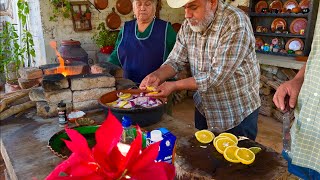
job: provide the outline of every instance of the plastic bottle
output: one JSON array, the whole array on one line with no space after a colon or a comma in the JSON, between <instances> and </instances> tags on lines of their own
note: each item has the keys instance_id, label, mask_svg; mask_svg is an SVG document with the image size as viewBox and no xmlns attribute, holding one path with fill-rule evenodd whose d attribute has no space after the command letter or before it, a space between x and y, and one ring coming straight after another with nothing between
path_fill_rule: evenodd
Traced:
<instances>
[{"instance_id":1,"label":"plastic bottle","mask_svg":"<svg viewBox=\"0 0 320 180\"><path fill-rule=\"evenodd\" d=\"M123 129L122 136L120 142L125 144L129 144L130 145L133 141L135 138L134 131L132 127L131 126L131 121L128 117L124 116L123 115L122 121L122 125Z\"/></svg>"},{"instance_id":2,"label":"plastic bottle","mask_svg":"<svg viewBox=\"0 0 320 180\"><path fill-rule=\"evenodd\" d=\"M150 138L148 144L149 145L159 141L163 140L162 133L160 130L152 130L150 133Z\"/></svg>"},{"instance_id":3,"label":"plastic bottle","mask_svg":"<svg viewBox=\"0 0 320 180\"><path fill-rule=\"evenodd\" d=\"M61 100L59 104L58 102L58 106L57 108L58 114L59 126L63 127L67 124L66 113L66 103L65 103Z\"/></svg>"}]
</instances>

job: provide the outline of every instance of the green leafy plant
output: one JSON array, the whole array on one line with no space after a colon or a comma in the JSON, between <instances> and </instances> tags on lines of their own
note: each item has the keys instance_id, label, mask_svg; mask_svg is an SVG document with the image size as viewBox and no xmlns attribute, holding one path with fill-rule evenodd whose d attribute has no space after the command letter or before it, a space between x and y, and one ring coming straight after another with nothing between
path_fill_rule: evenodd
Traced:
<instances>
[{"instance_id":1,"label":"green leafy plant","mask_svg":"<svg viewBox=\"0 0 320 180\"><path fill-rule=\"evenodd\" d=\"M17 4L18 10L18 15L22 28L21 32L19 36L16 28L17 24L13 24L9 22L4 22L2 31L0 31L0 40L1 44L0 49L0 73L4 73L8 69L17 71L16 70L22 66L25 66L25 61L27 66L31 66L31 59L37 54L35 54L33 38L32 34L28 31L27 22L27 18L29 14L29 7L28 3L24 0L18 0ZM8 80L8 73L6 73L7 78Z\"/></svg>"},{"instance_id":2,"label":"green leafy plant","mask_svg":"<svg viewBox=\"0 0 320 180\"><path fill-rule=\"evenodd\" d=\"M62 15L65 18L69 18L71 13L71 4L69 0L50 0L51 3L54 7L52 11L53 13L53 15L49 17L49 20L52 21L57 21L58 16Z\"/></svg>"},{"instance_id":3,"label":"green leafy plant","mask_svg":"<svg viewBox=\"0 0 320 180\"><path fill-rule=\"evenodd\" d=\"M1 44L0 53L0 73L4 73L8 67L10 63L15 65L15 67L19 67L20 66L22 62L20 61L21 53L19 45L19 36L18 36L16 28L15 29L16 24L11 24L10 22L6 22L3 24L3 28L1 32L0 30L0 40ZM8 75L7 73L6 76Z\"/></svg>"},{"instance_id":4,"label":"green leafy plant","mask_svg":"<svg viewBox=\"0 0 320 180\"><path fill-rule=\"evenodd\" d=\"M93 35L92 39L100 49L101 48L108 46L114 46L118 36L118 31L111 31L107 29L106 28L104 23L100 23L97 28L98 32Z\"/></svg>"}]
</instances>

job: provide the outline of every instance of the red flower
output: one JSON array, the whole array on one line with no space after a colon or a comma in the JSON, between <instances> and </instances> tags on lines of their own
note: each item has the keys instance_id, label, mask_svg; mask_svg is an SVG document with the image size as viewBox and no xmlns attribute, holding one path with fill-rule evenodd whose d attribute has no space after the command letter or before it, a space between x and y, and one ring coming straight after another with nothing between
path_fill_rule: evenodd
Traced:
<instances>
[{"instance_id":1,"label":"red flower","mask_svg":"<svg viewBox=\"0 0 320 180\"><path fill-rule=\"evenodd\" d=\"M96 144L92 149L90 149L85 138L76 130L65 128L66 132L71 140L64 140L67 146L73 153L69 158L60 164L48 175L47 180L60 179L83 179L98 180L102 179L107 180L120 180L124 179L147 180L151 179L156 180L170 180L175 178L175 170L173 165L163 162L155 162L158 152L160 142L153 144L142 150L142 134L140 129L137 125L137 137L132 143L126 156L123 156L120 152L117 146L123 130L121 124L109 110L109 115L101 126L97 130L95 134Z\"/></svg>"}]
</instances>

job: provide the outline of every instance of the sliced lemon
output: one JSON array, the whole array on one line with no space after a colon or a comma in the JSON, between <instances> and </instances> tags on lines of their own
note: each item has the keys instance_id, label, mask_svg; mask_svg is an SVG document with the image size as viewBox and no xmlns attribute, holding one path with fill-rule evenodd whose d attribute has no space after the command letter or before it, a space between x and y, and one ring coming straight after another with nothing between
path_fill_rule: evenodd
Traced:
<instances>
[{"instance_id":1,"label":"sliced lemon","mask_svg":"<svg viewBox=\"0 0 320 180\"><path fill-rule=\"evenodd\" d=\"M215 136L214 135L211 131L207 130L199 130L201 131L197 131L195 134L196 139L200 142L203 143L209 143L213 140Z\"/></svg>"},{"instance_id":2,"label":"sliced lemon","mask_svg":"<svg viewBox=\"0 0 320 180\"><path fill-rule=\"evenodd\" d=\"M227 137L218 136L214 138L213 144L216 149L216 143L218 139L225 138L229 138Z\"/></svg>"},{"instance_id":3,"label":"sliced lemon","mask_svg":"<svg viewBox=\"0 0 320 180\"><path fill-rule=\"evenodd\" d=\"M262 149L259 147L250 147L249 150L250 150L255 154L259 153Z\"/></svg>"},{"instance_id":4,"label":"sliced lemon","mask_svg":"<svg viewBox=\"0 0 320 180\"><path fill-rule=\"evenodd\" d=\"M156 91L151 92L147 93L148 95L157 94L159 93Z\"/></svg>"},{"instance_id":5,"label":"sliced lemon","mask_svg":"<svg viewBox=\"0 0 320 180\"><path fill-rule=\"evenodd\" d=\"M247 148L240 148L236 150L234 156L235 154L235 157L239 159L241 163L248 165L249 164L253 163L255 159L255 155L252 151Z\"/></svg>"},{"instance_id":6,"label":"sliced lemon","mask_svg":"<svg viewBox=\"0 0 320 180\"><path fill-rule=\"evenodd\" d=\"M121 99L127 99L131 97L131 94L129 93L121 93L117 96Z\"/></svg>"},{"instance_id":7,"label":"sliced lemon","mask_svg":"<svg viewBox=\"0 0 320 180\"><path fill-rule=\"evenodd\" d=\"M117 104L117 102L116 101L112 101L114 102L106 103L106 105L111 106L113 106Z\"/></svg>"},{"instance_id":8,"label":"sliced lemon","mask_svg":"<svg viewBox=\"0 0 320 180\"><path fill-rule=\"evenodd\" d=\"M155 91L155 87L151 86L147 86L146 89L148 91Z\"/></svg>"},{"instance_id":9,"label":"sliced lemon","mask_svg":"<svg viewBox=\"0 0 320 180\"><path fill-rule=\"evenodd\" d=\"M216 146L215 146L217 151L222 154L223 154L225 149L229 146L236 146L236 143L232 140L231 139L226 137L227 138L219 138L216 142Z\"/></svg>"},{"instance_id":10,"label":"sliced lemon","mask_svg":"<svg viewBox=\"0 0 320 180\"><path fill-rule=\"evenodd\" d=\"M128 101L120 101L119 104L119 108L123 108L127 103L128 105Z\"/></svg>"},{"instance_id":11,"label":"sliced lemon","mask_svg":"<svg viewBox=\"0 0 320 180\"><path fill-rule=\"evenodd\" d=\"M224 137L228 137L232 140L237 144L238 144L238 138L234 135L230 133L222 133L220 134L219 135L219 136Z\"/></svg>"},{"instance_id":12,"label":"sliced lemon","mask_svg":"<svg viewBox=\"0 0 320 180\"><path fill-rule=\"evenodd\" d=\"M235 154L234 156L236 150L240 148L236 146L229 146L224 150L223 155L224 157L227 161L235 163L239 163L240 161L236 156L235 158Z\"/></svg>"}]
</instances>

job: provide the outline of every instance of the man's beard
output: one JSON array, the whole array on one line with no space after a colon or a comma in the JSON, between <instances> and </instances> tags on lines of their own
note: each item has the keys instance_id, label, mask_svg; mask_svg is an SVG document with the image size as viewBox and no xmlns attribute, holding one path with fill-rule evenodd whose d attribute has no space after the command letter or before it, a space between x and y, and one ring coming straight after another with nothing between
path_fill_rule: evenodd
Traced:
<instances>
[{"instance_id":1,"label":"man's beard","mask_svg":"<svg viewBox=\"0 0 320 180\"><path fill-rule=\"evenodd\" d=\"M199 20L191 18L187 18L188 23L191 29L195 32L203 32L209 25L212 21L214 17L214 11L209 7L211 6L206 5L206 10L205 10L206 12L204 16L203 20ZM196 24L197 25L192 25L192 24Z\"/></svg>"}]
</instances>

